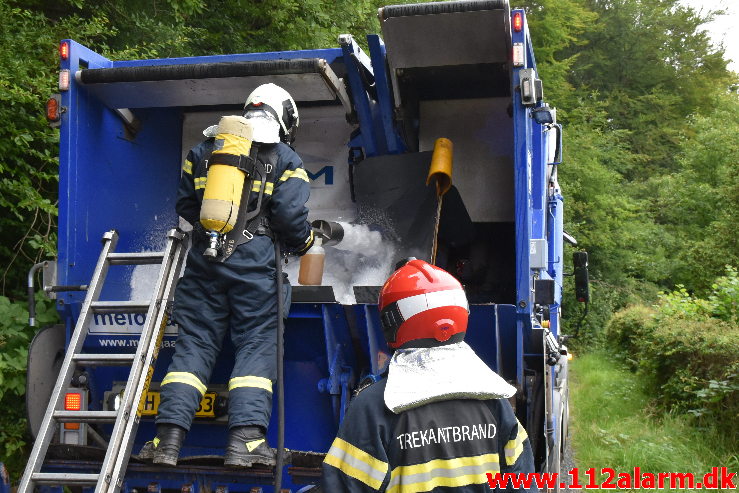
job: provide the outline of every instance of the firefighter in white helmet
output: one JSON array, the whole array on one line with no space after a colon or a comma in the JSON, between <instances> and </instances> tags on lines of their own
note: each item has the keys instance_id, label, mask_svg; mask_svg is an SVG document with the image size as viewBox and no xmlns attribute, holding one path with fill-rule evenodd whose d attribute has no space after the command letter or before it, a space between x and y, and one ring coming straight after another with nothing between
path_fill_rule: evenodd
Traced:
<instances>
[{"instance_id":1,"label":"firefighter in white helmet","mask_svg":"<svg viewBox=\"0 0 739 493\"><path fill-rule=\"evenodd\" d=\"M183 440L206 389L224 338L228 332L235 348L235 363L228 386L229 441L226 447L225 466L247 467L253 464L275 465L275 454L264 439L272 408L272 386L276 376L276 337L277 315L276 268L273 241L280 241L286 250L301 256L313 245L313 233L308 220L309 178L298 155L291 147L299 121L298 108L289 93L275 84L265 84L256 88L246 100L243 117L252 121L248 126L253 129L251 159L236 155L239 167L246 162L257 177L244 185L238 212L237 226L224 235L226 248L214 252L208 259L209 239L202 225L201 206L208 176L208 161L224 144L217 139L218 130L212 127L203 132L208 138L190 151L183 165L176 206L177 213L194 226L192 247L189 252L184 276L179 281L175 295L173 318L180 328L174 356L161 385L161 402L156 420L157 436L145 445L138 457L160 464L176 465ZM285 306L290 306L290 286L285 282Z\"/></svg>"},{"instance_id":2,"label":"firefighter in white helmet","mask_svg":"<svg viewBox=\"0 0 739 493\"><path fill-rule=\"evenodd\" d=\"M532 450L524 427L519 423L507 398L514 395L515 389L489 368L463 340L468 322L468 304L462 285L449 273L424 261L413 259L394 272L381 289L379 303L383 331L388 344L394 350L387 377L363 390L351 403L337 435L324 461L322 491L351 493L370 492L452 492L479 493L492 491L486 473L533 473L534 469Z\"/></svg>"}]
</instances>

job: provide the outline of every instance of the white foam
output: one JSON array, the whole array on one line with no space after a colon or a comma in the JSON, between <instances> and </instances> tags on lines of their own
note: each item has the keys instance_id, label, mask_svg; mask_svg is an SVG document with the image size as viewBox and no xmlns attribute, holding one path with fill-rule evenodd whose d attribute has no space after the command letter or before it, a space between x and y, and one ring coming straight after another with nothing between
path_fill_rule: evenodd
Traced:
<instances>
[{"instance_id":1,"label":"white foam","mask_svg":"<svg viewBox=\"0 0 739 493\"><path fill-rule=\"evenodd\" d=\"M395 260L397 249L393 243L383 239L379 232L370 230L368 226L362 224L354 225L347 223L340 223L344 230L344 240L337 245L325 247L326 253L324 272L322 282L322 286L332 286L337 302L344 304L356 304L353 286L377 286L383 284L392 271ZM299 259L292 259L284 269L293 285L298 285Z\"/></svg>"},{"instance_id":2,"label":"white foam","mask_svg":"<svg viewBox=\"0 0 739 493\"><path fill-rule=\"evenodd\" d=\"M361 224L356 225L340 222L344 230L344 240L337 245L325 247L326 255L322 286L333 286L336 301L343 304L356 304L353 286L381 286L392 272L396 257L397 248L394 243L383 238L380 232L371 230L367 225ZM160 268L160 265L137 265L132 271L130 281L130 300L135 301L150 301ZM298 285L299 258L290 258L289 263L283 267L293 285ZM148 245L164 241L149 241ZM148 248L141 251L153 251Z\"/></svg>"},{"instance_id":3,"label":"white foam","mask_svg":"<svg viewBox=\"0 0 739 493\"><path fill-rule=\"evenodd\" d=\"M154 289L161 266L159 265L136 265L131 275L130 285L131 289L130 297L131 301L150 301L153 295Z\"/></svg>"}]
</instances>

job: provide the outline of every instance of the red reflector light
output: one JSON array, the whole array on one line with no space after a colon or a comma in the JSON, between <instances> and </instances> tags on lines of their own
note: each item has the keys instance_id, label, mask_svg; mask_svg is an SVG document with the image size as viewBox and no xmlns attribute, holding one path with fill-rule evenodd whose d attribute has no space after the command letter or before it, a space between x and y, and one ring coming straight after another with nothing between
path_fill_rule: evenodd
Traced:
<instances>
[{"instance_id":1,"label":"red reflector light","mask_svg":"<svg viewBox=\"0 0 739 493\"><path fill-rule=\"evenodd\" d=\"M54 122L59 121L60 117L59 102L56 98L53 97L47 100L46 107L46 116L49 121Z\"/></svg>"},{"instance_id":2,"label":"red reflector light","mask_svg":"<svg viewBox=\"0 0 739 493\"><path fill-rule=\"evenodd\" d=\"M68 60L69 58L69 51L70 47L68 42L62 42L59 47L59 53L62 60Z\"/></svg>"},{"instance_id":3,"label":"red reflector light","mask_svg":"<svg viewBox=\"0 0 739 493\"><path fill-rule=\"evenodd\" d=\"M518 12L514 14L513 19L513 28L515 32L521 32L523 27L523 23L522 14Z\"/></svg>"},{"instance_id":4,"label":"red reflector light","mask_svg":"<svg viewBox=\"0 0 739 493\"><path fill-rule=\"evenodd\" d=\"M81 398L81 393L66 393L65 398L64 409L68 411L77 411L81 410L82 405Z\"/></svg>"}]
</instances>

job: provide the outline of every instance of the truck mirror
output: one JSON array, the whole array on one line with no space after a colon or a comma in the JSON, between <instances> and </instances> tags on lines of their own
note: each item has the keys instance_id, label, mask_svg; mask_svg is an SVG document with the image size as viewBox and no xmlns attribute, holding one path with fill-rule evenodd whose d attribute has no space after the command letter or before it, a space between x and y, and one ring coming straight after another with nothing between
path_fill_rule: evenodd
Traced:
<instances>
[{"instance_id":1,"label":"truck mirror","mask_svg":"<svg viewBox=\"0 0 739 493\"><path fill-rule=\"evenodd\" d=\"M575 290L577 301L585 303L590 302L588 266L588 253L584 251L574 252L573 257L575 284Z\"/></svg>"}]
</instances>

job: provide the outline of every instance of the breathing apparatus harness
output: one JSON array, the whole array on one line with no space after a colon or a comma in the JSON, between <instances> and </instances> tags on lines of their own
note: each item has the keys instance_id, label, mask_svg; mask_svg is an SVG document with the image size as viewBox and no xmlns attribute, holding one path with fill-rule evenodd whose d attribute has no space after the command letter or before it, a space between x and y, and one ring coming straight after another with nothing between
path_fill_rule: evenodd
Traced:
<instances>
[{"instance_id":1,"label":"breathing apparatus harness","mask_svg":"<svg viewBox=\"0 0 739 493\"><path fill-rule=\"evenodd\" d=\"M205 232L211 242L203 254L210 260L217 262L223 262L227 260L239 245L250 242L256 235L265 235L275 240L266 211L271 195L265 193L268 184L274 183L275 164L277 160L276 151L273 146L264 152L262 157L258 156L261 147L260 143L253 142L249 155L215 154L211 153L205 156L206 169L214 165L221 165L232 166L243 172L245 176L237 217L233 228L226 232L212 230ZM256 204L250 209L249 205L254 183L259 183L259 188L257 193Z\"/></svg>"},{"instance_id":2,"label":"breathing apparatus harness","mask_svg":"<svg viewBox=\"0 0 739 493\"><path fill-rule=\"evenodd\" d=\"M224 236L222 255L216 260L223 262L233 253L237 246L247 243L253 239L255 235L263 235L268 236L274 240L274 235L267 216L267 205L271 196L270 194L264 195L268 185L274 182L274 174L276 158L274 150L268 153L266 163L257 157L259 150L259 145L255 143L252 147L252 153L248 156L239 156L239 165L235 165L246 174L247 178L241 197L241 203L235 227ZM260 181L259 190L257 194L257 202L252 210L249 210L249 199L253 190L254 181ZM243 162L247 166L242 166Z\"/></svg>"}]
</instances>

